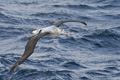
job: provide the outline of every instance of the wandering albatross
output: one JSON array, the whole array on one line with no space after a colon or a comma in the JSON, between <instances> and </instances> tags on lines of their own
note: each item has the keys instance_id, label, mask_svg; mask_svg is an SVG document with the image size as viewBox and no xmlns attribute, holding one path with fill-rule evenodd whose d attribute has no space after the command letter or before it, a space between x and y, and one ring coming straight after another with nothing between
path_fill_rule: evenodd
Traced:
<instances>
[{"instance_id":1,"label":"wandering albatross","mask_svg":"<svg viewBox=\"0 0 120 80\"><path fill-rule=\"evenodd\" d=\"M87 25L85 22L77 20L65 20L63 21L53 22L52 25L49 26L44 28L34 30L30 31L31 33L35 34L35 35L31 37L27 43L26 47L25 48L24 54L22 56L13 66L10 70L9 72L11 72L17 67L25 61L34 51L35 46L37 42L40 38L45 36L50 37L55 37L61 35L59 34L63 34L70 35L63 30L64 29L59 28L60 25L66 22L79 22L85 25Z\"/></svg>"}]
</instances>

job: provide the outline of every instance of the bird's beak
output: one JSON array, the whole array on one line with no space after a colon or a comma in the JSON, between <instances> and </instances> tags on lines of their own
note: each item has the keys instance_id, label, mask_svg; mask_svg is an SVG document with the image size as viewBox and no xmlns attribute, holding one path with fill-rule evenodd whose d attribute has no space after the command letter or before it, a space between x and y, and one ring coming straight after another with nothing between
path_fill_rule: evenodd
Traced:
<instances>
[{"instance_id":1,"label":"bird's beak","mask_svg":"<svg viewBox=\"0 0 120 80\"><path fill-rule=\"evenodd\" d=\"M70 36L70 34L66 32L63 33L67 35Z\"/></svg>"}]
</instances>

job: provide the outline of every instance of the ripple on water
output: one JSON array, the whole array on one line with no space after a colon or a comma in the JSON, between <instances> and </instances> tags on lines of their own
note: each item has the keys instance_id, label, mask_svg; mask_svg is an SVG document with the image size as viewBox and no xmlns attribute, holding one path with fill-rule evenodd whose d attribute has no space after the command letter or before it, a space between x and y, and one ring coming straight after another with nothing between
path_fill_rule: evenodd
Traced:
<instances>
[{"instance_id":1,"label":"ripple on water","mask_svg":"<svg viewBox=\"0 0 120 80\"><path fill-rule=\"evenodd\" d=\"M83 68L87 68L83 66L79 64L78 64L75 62L66 62L63 64L61 65L67 69L78 69L76 70Z\"/></svg>"},{"instance_id":2,"label":"ripple on water","mask_svg":"<svg viewBox=\"0 0 120 80\"><path fill-rule=\"evenodd\" d=\"M34 80L39 79L51 80L55 80L53 79L57 80L55 79L62 80L72 80L72 76L71 76L73 72L65 70L57 71L48 71L50 70L46 71L39 71L33 70L23 69L25 70L21 70L17 72L14 74L13 73L11 79L14 80L18 80L22 78L23 80L34 79ZM20 76L17 76L18 75Z\"/></svg>"},{"instance_id":3,"label":"ripple on water","mask_svg":"<svg viewBox=\"0 0 120 80\"><path fill-rule=\"evenodd\" d=\"M31 16L40 17L47 18L51 17L55 18L53 17L60 18L62 17L60 16L65 17L69 17L67 18L71 17L71 14L70 14L63 12L65 14L61 14L60 12L53 12L49 13L36 13L31 15Z\"/></svg>"},{"instance_id":4,"label":"ripple on water","mask_svg":"<svg viewBox=\"0 0 120 80\"><path fill-rule=\"evenodd\" d=\"M100 79L104 78L102 79L106 78L107 74L105 74L105 73L94 70L89 70L91 71L87 71L86 74L91 77L98 78L102 78Z\"/></svg>"},{"instance_id":5,"label":"ripple on water","mask_svg":"<svg viewBox=\"0 0 120 80\"><path fill-rule=\"evenodd\" d=\"M26 0L19 1L17 0L1 0L0 3L0 52L1 50L0 57L0 80L120 80L120 72L119 64L120 60L115 59L119 59L120 49L120 27L116 27L120 25L120 17L119 10L120 0L49 0L51 1L45 0ZM67 27L66 30L72 34L70 36L66 36L62 35L59 37L52 38L51 40L48 38L41 38L36 47L37 51L34 52L32 56L31 56L13 72L8 74L8 72L13 65L21 56L24 50L24 48L31 35L32 34L28 34L28 29L39 28L43 25L49 25L52 21L67 20L69 19L85 21L89 26L83 26L82 24L72 23L63 24L61 28ZM81 61L83 63L78 63Z\"/></svg>"},{"instance_id":6,"label":"ripple on water","mask_svg":"<svg viewBox=\"0 0 120 80\"><path fill-rule=\"evenodd\" d=\"M10 26L12 27L6 27L0 26L0 36L1 38L0 39L3 40L16 38L18 36L22 35L26 33L26 29L21 28L17 28ZM9 36L8 37L8 35L9 35Z\"/></svg>"},{"instance_id":7,"label":"ripple on water","mask_svg":"<svg viewBox=\"0 0 120 80\"><path fill-rule=\"evenodd\" d=\"M90 78L83 76L85 77L81 77L80 80L92 80Z\"/></svg>"},{"instance_id":8,"label":"ripple on water","mask_svg":"<svg viewBox=\"0 0 120 80\"><path fill-rule=\"evenodd\" d=\"M92 49L96 48L100 48L99 49L103 48L106 49L111 48L115 48L115 46L117 50L120 46L119 43L120 42L120 38L119 33L114 30L108 29L104 29L106 30L98 30L92 31L94 32L88 35L84 35L81 39L82 42L81 43L83 42L85 44L86 43L91 46L88 46L92 48L90 49L94 48Z\"/></svg>"},{"instance_id":9,"label":"ripple on water","mask_svg":"<svg viewBox=\"0 0 120 80\"><path fill-rule=\"evenodd\" d=\"M10 16L0 13L0 19L1 17L0 21L1 23L12 24L17 25L18 24L22 24L21 19L16 17Z\"/></svg>"},{"instance_id":10,"label":"ripple on water","mask_svg":"<svg viewBox=\"0 0 120 80\"><path fill-rule=\"evenodd\" d=\"M90 9L88 10L92 9L96 9L94 7L83 4L79 4L81 5L53 5L54 7L61 8L59 7L64 8L78 9Z\"/></svg>"}]
</instances>

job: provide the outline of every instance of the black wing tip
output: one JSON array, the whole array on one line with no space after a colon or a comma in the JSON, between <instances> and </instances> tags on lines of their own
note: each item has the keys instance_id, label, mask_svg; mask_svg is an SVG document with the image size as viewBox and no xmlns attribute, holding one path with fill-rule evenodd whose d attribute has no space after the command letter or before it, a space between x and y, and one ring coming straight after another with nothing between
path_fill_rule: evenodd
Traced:
<instances>
[{"instance_id":1,"label":"black wing tip","mask_svg":"<svg viewBox=\"0 0 120 80\"><path fill-rule=\"evenodd\" d=\"M14 70L11 70L7 73L10 73Z\"/></svg>"},{"instance_id":2,"label":"black wing tip","mask_svg":"<svg viewBox=\"0 0 120 80\"><path fill-rule=\"evenodd\" d=\"M87 26L87 23L83 22L80 23L82 23Z\"/></svg>"},{"instance_id":3,"label":"black wing tip","mask_svg":"<svg viewBox=\"0 0 120 80\"><path fill-rule=\"evenodd\" d=\"M16 64L10 69L9 73L10 73L15 69L17 69L15 68L19 65L17 64Z\"/></svg>"},{"instance_id":4,"label":"black wing tip","mask_svg":"<svg viewBox=\"0 0 120 80\"><path fill-rule=\"evenodd\" d=\"M9 73L13 72L14 69L10 68L12 69L7 73Z\"/></svg>"}]
</instances>

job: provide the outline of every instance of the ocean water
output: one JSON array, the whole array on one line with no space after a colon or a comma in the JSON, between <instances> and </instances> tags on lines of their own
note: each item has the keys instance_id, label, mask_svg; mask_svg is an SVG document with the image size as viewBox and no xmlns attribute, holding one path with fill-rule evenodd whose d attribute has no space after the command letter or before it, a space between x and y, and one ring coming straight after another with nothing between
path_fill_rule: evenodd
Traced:
<instances>
[{"instance_id":1,"label":"ocean water","mask_svg":"<svg viewBox=\"0 0 120 80\"><path fill-rule=\"evenodd\" d=\"M120 80L120 0L0 0L0 80ZM22 55L27 42L32 35L29 32L29 30L42 28L48 26L53 22L61 20L80 20L85 22L89 25L85 26L80 23L66 23L60 26L62 28L66 30L71 36L62 35L58 37L50 38L41 38L38 42L35 49L34 53L22 64L11 73L8 73L10 69L13 65Z\"/></svg>"}]
</instances>

